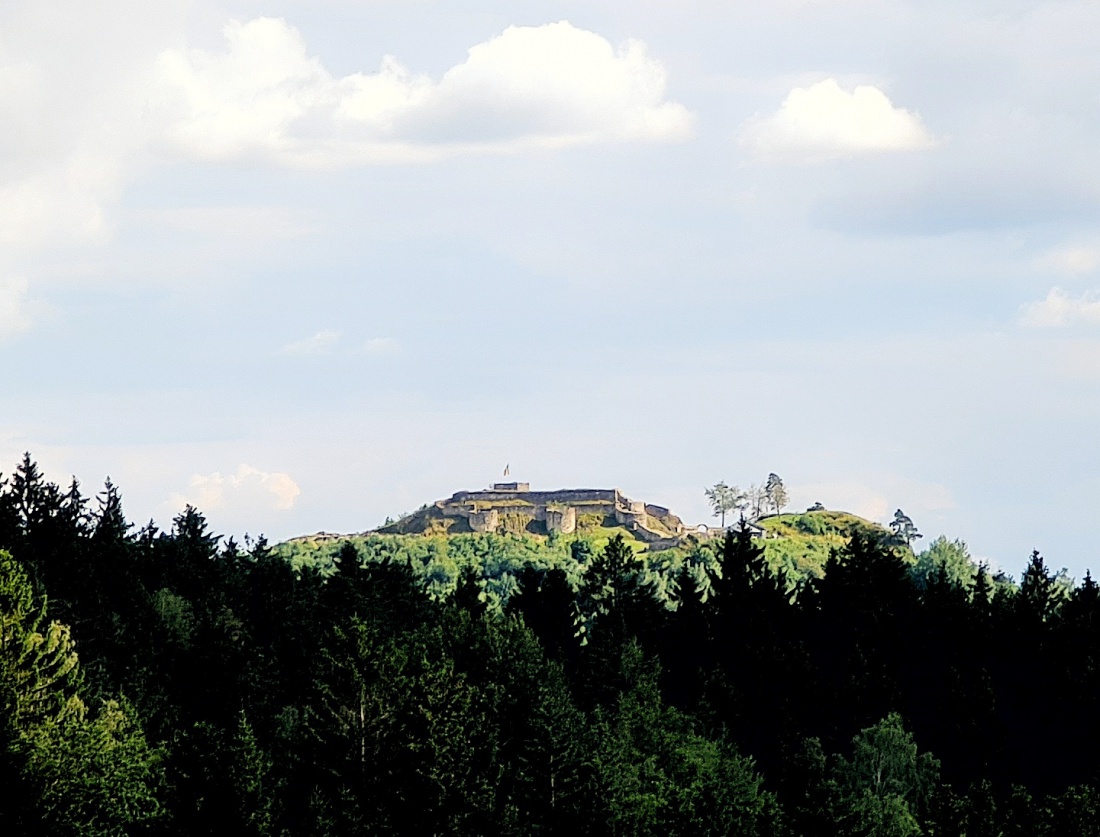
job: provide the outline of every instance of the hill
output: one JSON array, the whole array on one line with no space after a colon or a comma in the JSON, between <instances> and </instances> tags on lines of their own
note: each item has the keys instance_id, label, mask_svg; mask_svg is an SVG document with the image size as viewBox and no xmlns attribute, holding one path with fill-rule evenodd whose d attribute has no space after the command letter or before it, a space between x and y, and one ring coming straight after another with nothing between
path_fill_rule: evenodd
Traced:
<instances>
[{"instance_id":1,"label":"hill","mask_svg":"<svg viewBox=\"0 0 1100 837\"><path fill-rule=\"evenodd\" d=\"M429 577L426 581L443 594L468 567L490 580L517 573L524 564L545 567L569 565L575 541L597 554L618 533L652 568L678 568L686 558L709 565L713 562L724 531L716 527L685 527L680 518L666 508L630 500L614 489L531 492L525 484L511 484L480 492L458 492L450 498L433 503L375 530L347 535L320 533L291 539L274 549L298 566L310 565L329 572L344 544L351 543L364 558L405 555ZM882 526L847 512L819 510L767 516L754 523L770 566L785 571L791 580L820 577L830 553L846 544L855 531L884 538L889 534Z\"/></svg>"},{"instance_id":2,"label":"hill","mask_svg":"<svg viewBox=\"0 0 1100 837\"><path fill-rule=\"evenodd\" d=\"M962 542L937 539L909 569L904 551L853 534L882 529L855 516L825 510L767 517L728 543L715 565L716 540L686 530L678 546L657 550L629 517L606 528L635 538L633 553L615 538L599 553L584 530L563 533L566 516L550 519L546 532L369 533L299 539L297 559L339 572L295 571L261 539L241 547L210 532L202 513L188 506L167 530L133 527L122 514L119 490L109 483L96 510L80 493L45 482L28 456L10 481L0 480L0 687L7 706L0 762L12 788L0 806L6 833L42 835L217 833L333 837L367 834L607 834L776 837L811 834L963 834L1094 835L1100 818L1100 687L1100 594L1091 576L1077 588L1034 553L1020 584L973 568ZM793 590L761 566L757 543L807 576ZM848 537L843 571L815 578L825 546Z\"/></svg>"},{"instance_id":3,"label":"hill","mask_svg":"<svg viewBox=\"0 0 1100 837\"><path fill-rule=\"evenodd\" d=\"M377 530L384 534L456 534L476 532L547 535L554 533L570 535L578 531L623 528L636 540L665 547L676 546L685 532L682 520L665 507L631 499L617 489L563 489L547 491L531 490L529 483L496 483L486 490L460 491L449 497L424 506L416 512Z\"/></svg>"},{"instance_id":4,"label":"hill","mask_svg":"<svg viewBox=\"0 0 1100 837\"><path fill-rule=\"evenodd\" d=\"M831 551L843 547L856 532L874 537L888 537L890 533L880 525L853 514L840 511L821 510L767 516L756 522L766 532L762 540L769 563L774 569L782 569L794 578L821 577ZM907 549L902 552L908 559L912 559L912 553Z\"/></svg>"}]
</instances>

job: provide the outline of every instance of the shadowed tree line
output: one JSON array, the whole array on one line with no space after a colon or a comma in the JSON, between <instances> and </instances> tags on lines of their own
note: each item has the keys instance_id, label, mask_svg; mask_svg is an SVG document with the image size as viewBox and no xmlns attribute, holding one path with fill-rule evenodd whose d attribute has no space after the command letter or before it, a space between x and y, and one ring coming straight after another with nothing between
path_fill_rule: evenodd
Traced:
<instances>
[{"instance_id":1,"label":"shadowed tree line","mask_svg":"<svg viewBox=\"0 0 1100 837\"><path fill-rule=\"evenodd\" d=\"M717 562L689 561L676 569L650 567L617 538L597 553L583 539L572 542L568 567L516 566L508 598L487 595L485 573L468 566L448 595L433 594L415 560L400 552L368 560L348 543L330 573L288 564L261 540L240 545L212 535L199 511L187 507L166 531L130 526L112 484L92 499L47 482L29 457L0 486L0 770L9 792L0 803L0 829L19 834L199 834L220 830L253 835L431 834L1063 835L1099 833L1100 590L1090 577L1073 589L1034 553L1019 585L971 566L940 541L913 566L898 546L858 534L830 559L823 578L794 583L769 568L747 529L727 536Z\"/></svg>"}]
</instances>

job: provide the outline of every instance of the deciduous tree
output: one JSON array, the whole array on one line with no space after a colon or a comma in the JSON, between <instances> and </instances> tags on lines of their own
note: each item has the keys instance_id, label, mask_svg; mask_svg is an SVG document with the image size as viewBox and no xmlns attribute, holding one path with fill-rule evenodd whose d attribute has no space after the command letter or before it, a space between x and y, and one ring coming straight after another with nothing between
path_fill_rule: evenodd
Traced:
<instances>
[{"instance_id":1,"label":"deciduous tree","mask_svg":"<svg viewBox=\"0 0 1100 837\"><path fill-rule=\"evenodd\" d=\"M712 487L705 490L705 494L713 509L714 516L721 518L721 526L725 528L724 519L726 513L735 509L744 501L744 494L736 486L730 487L721 481Z\"/></svg>"},{"instance_id":2,"label":"deciduous tree","mask_svg":"<svg viewBox=\"0 0 1100 837\"><path fill-rule=\"evenodd\" d=\"M789 503L789 496L781 478L776 473L769 473L764 489L765 500L774 510L777 515Z\"/></svg>"}]
</instances>

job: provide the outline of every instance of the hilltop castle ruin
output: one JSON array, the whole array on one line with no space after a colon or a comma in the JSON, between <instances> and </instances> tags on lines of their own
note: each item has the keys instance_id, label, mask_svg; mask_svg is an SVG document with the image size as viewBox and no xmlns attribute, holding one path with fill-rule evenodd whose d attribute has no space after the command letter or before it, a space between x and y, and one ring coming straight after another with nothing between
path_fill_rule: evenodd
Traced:
<instances>
[{"instance_id":1,"label":"hilltop castle ruin","mask_svg":"<svg viewBox=\"0 0 1100 837\"><path fill-rule=\"evenodd\" d=\"M581 526L621 526L632 532L635 537L658 547L676 544L685 533L683 521L667 508L630 499L616 489L569 489L553 491L532 491L528 482L495 483L490 489L457 492L449 498L437 501L409 518L394 524L391 530L397 532L439 529L453 533L461 531L483 532L518 531L571 534Z\"/></svg>"}]
</instances>

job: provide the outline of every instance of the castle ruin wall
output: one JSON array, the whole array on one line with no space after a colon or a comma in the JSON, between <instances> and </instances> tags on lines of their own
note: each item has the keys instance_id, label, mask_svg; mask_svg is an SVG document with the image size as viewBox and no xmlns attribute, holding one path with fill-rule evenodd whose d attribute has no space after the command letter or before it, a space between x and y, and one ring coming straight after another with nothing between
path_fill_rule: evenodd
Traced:
<instances>
[{"instance_id":1,"label":"castle ruin wall","mask_svg":"<svg viewBox=\"0 0 1100 837\"><path fill-rule=\"evenodd\" d=\"M494 532L500 527L500 517L499 512L495 509L490 509L483 511L471 512L468 519L471 529L476 532Z\"/></svg>"},{"instance_id":2,"label":"castle ruin wall","mask_svg":"<svg viewBox=\"0 0 1100 837\"><path fill-rule=\"evenodd\" d=\"M576 509L572 505L561 509L555 509L542 507L546 527L548 532L558 531L562 534L572 534L576 528Z\"/></svg>"}]
</instances>

